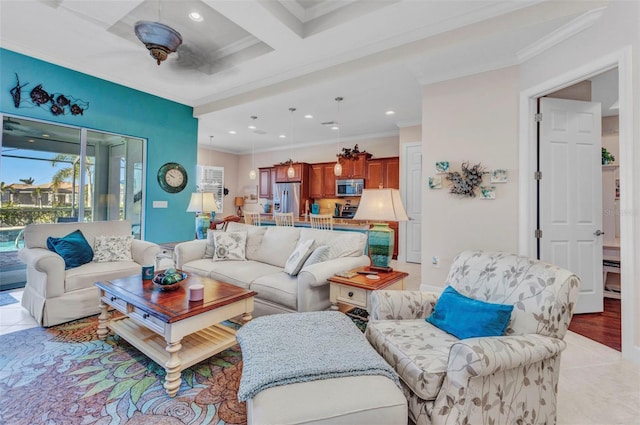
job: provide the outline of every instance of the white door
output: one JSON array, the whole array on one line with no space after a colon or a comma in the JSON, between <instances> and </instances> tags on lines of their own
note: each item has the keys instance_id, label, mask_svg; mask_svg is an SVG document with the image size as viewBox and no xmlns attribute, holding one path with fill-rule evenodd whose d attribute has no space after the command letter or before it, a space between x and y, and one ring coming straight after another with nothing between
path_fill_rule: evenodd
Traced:
<instances>
[{"instance_id":1,"label":"white door","mask_svg":"<svg viewBox=\"0 0 640 425\"><path fill-rule=\"evenodd\" d=\"M603 273L602 196L601 139L601 103L542 98L539 103L542 119L540 127L540 151L539 168L541 172L539 204L540 227L542 234L540 245L540 256L542 260L570 270L581 278L580 293L575 313L603 312Z\"/></svg>"},{"instance_id":2,"label":"white door","mask_svg":"<svg viewBox=\"0 0 640 425\"><path fill-rule=\"evenodd\" d=\"M406 262L421 263L421 195L422 191L421 187L422 173L421 169L422 157L422 148L421 144L406 145L405 156L405 193L403 194L406 210L409 220L406 224L406 250Z\"/></svg>"}]
</instances>

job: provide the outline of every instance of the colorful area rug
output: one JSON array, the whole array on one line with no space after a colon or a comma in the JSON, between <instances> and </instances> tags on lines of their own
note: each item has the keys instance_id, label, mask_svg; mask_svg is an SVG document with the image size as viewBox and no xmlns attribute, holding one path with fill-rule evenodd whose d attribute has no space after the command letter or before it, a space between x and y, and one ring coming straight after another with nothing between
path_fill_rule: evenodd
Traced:
<instances>
[{"instance_id":1,"label":"colorful area rug","mask_svg":"<svg viewBox=\"0 0 640 425\"><path fill-rule=\"evenodd\" d=\"M18 303L18 300L8 293L0 293L0 306L10 305L11 304Z\"/></svg>"},{"instance_id":2,"label":"colorful area rug","mask_svg":"<svg viewBox=\"0 0 640 425\"><path fill-rule=\"evenodd\" d=\"M183 381L176 398L168 397L162 385L166 371L123 339L111 333L104 342L96 338L97 316L88 318L49 328L35 328L0 336L0 424L15 425L50 424L63 425L90 425L125 424L129 425L246 424L246 404L238 402L237 395L242 369L242 355L237 345L182 372ZM362 310L350 316L362 331L366 325L366 311Z\"/></svg>"},{"instance_id":3,"label":"colorful area rug","mask_svg":"<svg viewBox=\"0 0 640 425\"><path fill-rule=\"evenodd\" d=\"M55 424L59 425L118 424L138 425L153 424L246 424L245 403L239 403L236 396L242 369L241 353L237 345L184 371L182 385L175 399L168 397L162 385L165 373L163 369L122 339L111 334L105 341L97 340L97 316L89 318L46 329L36 328L0 336L0 423L10 425Z\"/></svg>"}]
</instances>

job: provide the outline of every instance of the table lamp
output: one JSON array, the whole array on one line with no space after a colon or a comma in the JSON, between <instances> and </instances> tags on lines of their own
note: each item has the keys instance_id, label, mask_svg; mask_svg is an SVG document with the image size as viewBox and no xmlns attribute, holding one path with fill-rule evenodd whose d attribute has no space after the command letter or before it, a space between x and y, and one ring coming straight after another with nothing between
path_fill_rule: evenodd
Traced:
<instances>
[{"instance_id":1,"label":"table lamp","mask_svg":"<svg viewBox=\"0 0 640 425\"><path fill-rule=\"evenodd\" d=\"M206 234L210 224L210 220L213 220L218 209L214 194L210 192L196 192L191 194L190 201L186 211L196 213L195 225L196 237L198 239L202 239L206 238ZM210 212L210 217L206 216L207 212Z\"/></svg>"},{"instance_id":2,"label":"table lamp","mask_svg":"<svg viewBox=\"0 0 640 425\"><path fill-rule=\"evenodd\" d=\"M388 223L380 223L383 221L407 221L408 217L403 206L399 191L396 189L385 188L383 189L364 189L356 212L353 218L355 220L373 221L372 227L368 232L368 250L372 264L371 269L389 272L393 270L389 265L393 255L394 241L394 231L389 227Z\"/></svg>"},{"instance_id":3,"label":"table lamp","mask_svg":"<svg viewBox=\"0 0 640 425\"><path fill-rule=\"evenodd\" d=\"M238 216L242 216L242 207L244 203L244 201L243 197L235 197L234 204L237 208L237 214Z\"/></svg>"}]
</instances>

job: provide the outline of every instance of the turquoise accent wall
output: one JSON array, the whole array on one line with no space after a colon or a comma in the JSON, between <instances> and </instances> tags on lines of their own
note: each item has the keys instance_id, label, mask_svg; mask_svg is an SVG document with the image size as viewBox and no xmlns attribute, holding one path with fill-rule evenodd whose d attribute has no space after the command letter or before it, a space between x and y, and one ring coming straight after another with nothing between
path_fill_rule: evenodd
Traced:
<instances>
[{"instance_id":1,"label":"turquoise accent wall","mask_svg":"<svg viewBox=\"0 0 640 425\"><path fill-rule=\"evenodd\" d=\"M197 157L197 137L198 121L193 116L193 108L85 74L0 48L0 112L30 118L143 138L147 140L145 219L145 239L154 242L166 242L194 239L194 215L185 211L189 201L191 192L195 191L195 184ZM48 108L32 107L15 108L10 91L16 84L16 72L21 84L30 83L22 89L22 99L29 99L29 92L40 83L47 92L61 93L89 102L89 108L81 115L53 115ZM188 173L188 184L185 190L177 194L170 194L162 190L157 183L157 171L165 162L177 162L183 165ZM152 209L153 200L168 202L168 209Z\"/></svg>"}]
</instances>

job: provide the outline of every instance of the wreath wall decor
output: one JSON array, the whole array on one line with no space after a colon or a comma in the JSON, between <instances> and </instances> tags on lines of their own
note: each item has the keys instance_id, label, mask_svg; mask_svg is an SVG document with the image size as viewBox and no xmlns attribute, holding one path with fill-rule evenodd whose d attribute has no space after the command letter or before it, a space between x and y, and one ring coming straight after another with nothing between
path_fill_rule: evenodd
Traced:
<instances>
[{"instance_id":1,"label":"wreath wall decor","mask_svg":"<svg viewBox=\"0 0 640 425\"><path fill-rule=\"evenodd\" d=\"M486 169L479 163L470 167L468 161L461 164L462 171L446 172L446 179L451 181L450 193L464 197L475 197L476 193L475 192L482 182L483 175L488 173L484 171Z\"/></svg>"}]
</instances>

